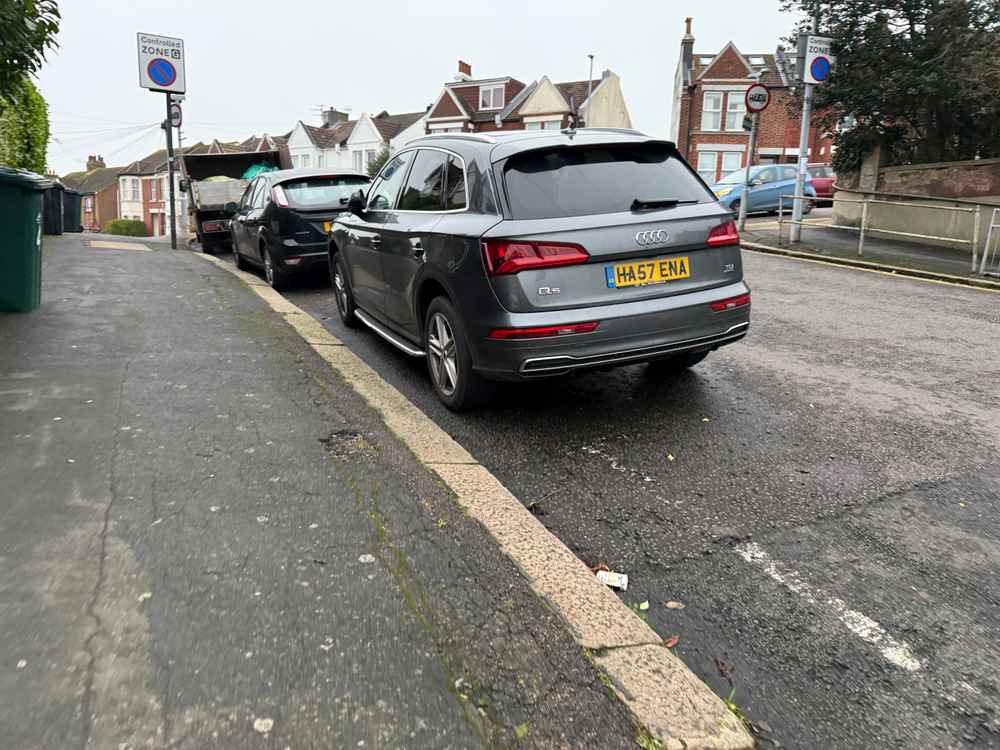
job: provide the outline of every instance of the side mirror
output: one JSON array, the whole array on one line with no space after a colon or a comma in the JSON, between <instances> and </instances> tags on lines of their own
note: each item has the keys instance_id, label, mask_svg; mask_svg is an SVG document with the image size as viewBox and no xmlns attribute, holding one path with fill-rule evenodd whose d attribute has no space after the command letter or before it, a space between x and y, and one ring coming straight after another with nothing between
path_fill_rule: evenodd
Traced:
<instances>
[{"instance_id":1,"label":"side mirror","mask_svg":"<svg viewBox=\"0 0 1000 750\"><path fill-rule=\"evenodd\" d=\"M760 186L765 183L759 178L753 178L750 183L751 188L752 187L756 187Z\"/></svg>"},{"instance_id":2,"label":"side mirror","mask_svg":"<svg viewBox=\"0 0 1000 750\"><path fill-rule=\"evenodd\" d=\"M363 190L359 190L351 195L347 203L348 211L353 214L359 217L363 217L365 205L365 198Z\"/></svg>"},{"instance_id":3,"label":"side mirror","mask_svg":"<svg viewBox=\"0 0 1000 750\"><path fill-rule=\"evenodd\" d=\"M235 202L227 202L224 206L223 211L228 215L235 215L239 210L239 205Z\"/></svg>"}]
</instances>

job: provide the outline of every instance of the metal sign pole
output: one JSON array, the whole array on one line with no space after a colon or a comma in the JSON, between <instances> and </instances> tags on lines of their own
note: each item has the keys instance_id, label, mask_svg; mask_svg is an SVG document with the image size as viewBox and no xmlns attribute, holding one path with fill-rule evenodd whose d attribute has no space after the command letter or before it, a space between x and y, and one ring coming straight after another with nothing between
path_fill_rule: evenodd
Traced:
<instances>
[{"instance_id":1,"label":"metal sign pole","mask_svg":"<svg viewBox=\"0 0 1000 750\"><path fill-rule=\"evenodd\" d=\"M799 145L798 168L795 189L795 198L792 213L792 222L790 228L790 242L795 243L799 242L801 237L801 222L803 217L804 199L804 190L807 173L809 139L813 93L813 84L804 84L805 88L803 104L802 120Z\"/></svg>"},{"instance_id":2,"label":"metal sign pole","mask_svg":"<svg viewBox=\"0 0 1000 750\"><path fill-rule=\"evenodd\" d=\"M166 119L163 126L166 131L168 166L169 193L170 213L170 225L171 245L172 249L177 250L176 223L176 211L174 165L173 132L173 128L171 120L171 93L165 93L166 107Z\"/></svg>"},{"instance_id":3,"label":"metal sign pole","mask_svg":"<svg viewBox=\"0 0 1000 750\"><path fill-rule=\"evenodd\" d=\"M753 164L758 135L758 127L760 115L759 112L755 112L752 117L752 124L749 142L747 162L745 172L745 184L743 193L740 203L738 219L738 231L743 232L746 222L751 186L751 180L750 171Z\"/></svg>"}]
</instances>

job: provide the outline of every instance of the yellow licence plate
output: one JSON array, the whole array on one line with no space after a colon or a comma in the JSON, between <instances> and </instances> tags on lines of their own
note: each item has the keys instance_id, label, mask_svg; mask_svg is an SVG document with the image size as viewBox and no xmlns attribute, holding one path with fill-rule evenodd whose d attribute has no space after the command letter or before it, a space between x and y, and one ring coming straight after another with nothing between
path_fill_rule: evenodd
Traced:
<instances>
[{"instance_id":1,"label":"yellow licence plate","mask_svg":"<svg viewBox=\"0 0 1000 750\"><path fill-rule=\"evenodd\" d=\"M607 286L611 288L618 288L665 283L690 277L690 265L688 256L671 258L646 260L615 265L605 267Z\"/></svg>"},{"instance_id":2,"label":"yellow licence plate","mask_svg":"<svg viewBox=\"0 0 1000 750\"><path fill-rule=\"evenodd\" d=\"M324 229L324 232L328 234L331 232L332 226L333 221L325 221L323 225Z\"/></svg>"}]
</instances>

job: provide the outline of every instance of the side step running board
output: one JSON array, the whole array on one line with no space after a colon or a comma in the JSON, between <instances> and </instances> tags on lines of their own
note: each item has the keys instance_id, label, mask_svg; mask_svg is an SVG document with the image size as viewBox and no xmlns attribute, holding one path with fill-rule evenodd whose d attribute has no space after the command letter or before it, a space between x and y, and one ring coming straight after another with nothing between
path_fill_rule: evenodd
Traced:
<instances>
[{"instance_id":1,"label":"side step running board","mask_svg":"<svg viewBox=\"0 0 1000 750\"><path fill-rule=\"evenodd\" d=\"M379 336L405 353L414 357L426 357L425 352L406 342L396 335L388 331L378 323L376 322L360 309L355 309L355 314L362 322Z\"/></svg>"}]
</instances>

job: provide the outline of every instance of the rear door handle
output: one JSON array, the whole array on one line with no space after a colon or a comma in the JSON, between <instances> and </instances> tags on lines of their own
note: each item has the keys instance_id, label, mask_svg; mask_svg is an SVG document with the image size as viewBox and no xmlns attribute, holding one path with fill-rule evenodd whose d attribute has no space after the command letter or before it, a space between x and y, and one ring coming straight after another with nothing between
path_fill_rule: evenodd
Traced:
<instances>
[{"instance_id":1,"label":"rear door handle","mask_svg":"<svg viewBox=\"0 0 1000 750\"><path fill-rule=\"evenodd\" d=\"M371 246L376 249L380 247L382 243L382 238L378 235L374 235L371 240Z\"/></svg>"},{"instance_id":2,"label":"rear door handle","mask_svg":"<svg viewBox=\"0 0 1000 750\"><path fill-rule=\"evenodd\" d=\"M424 249L422 248L422 244L420 239L411 239L410 242L412 250L414 257L419 258L423 257L424 253Z\"/></svg>"}]
</instances>

